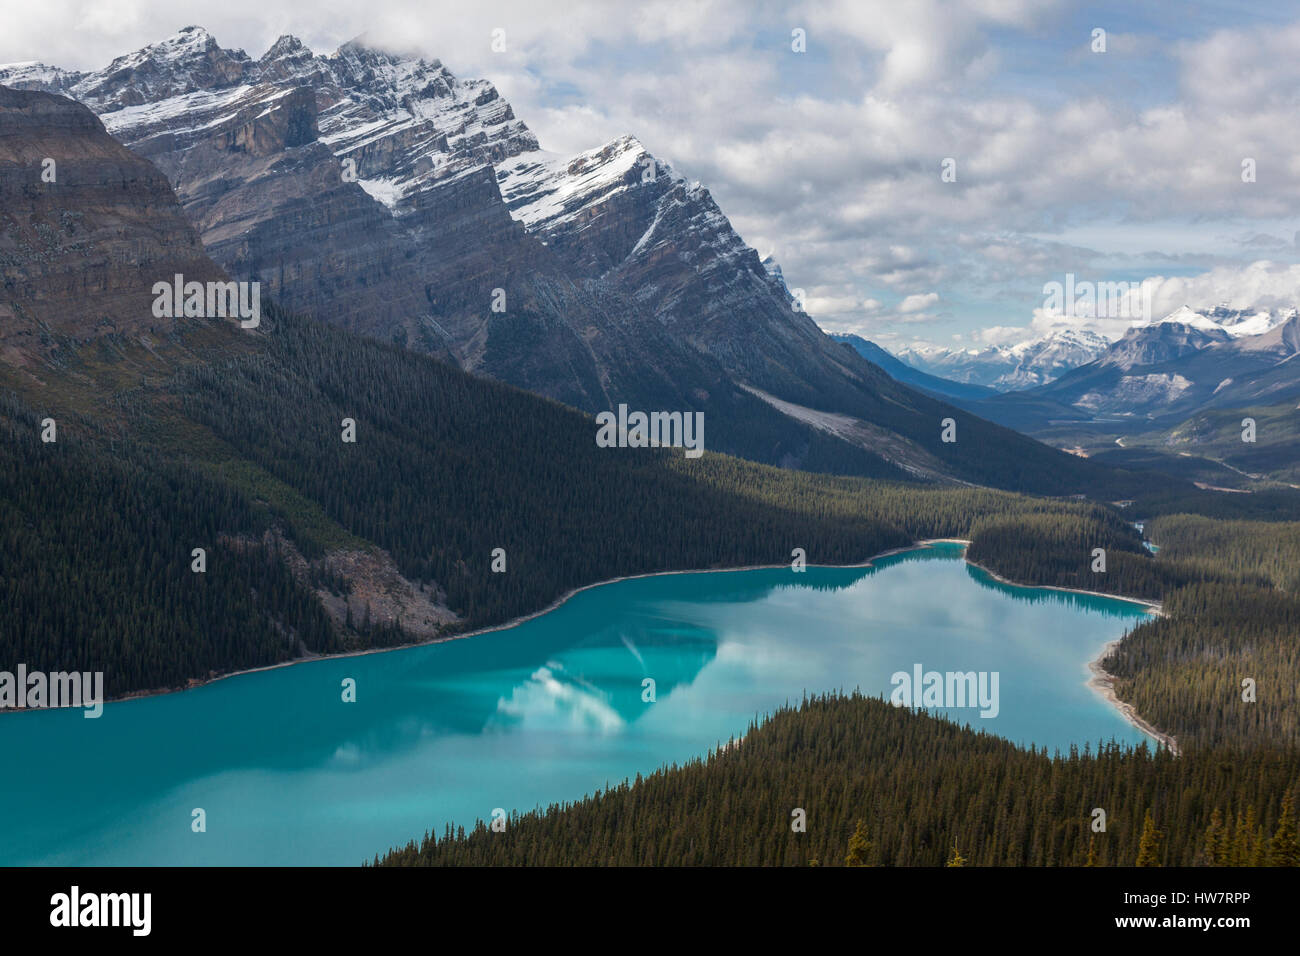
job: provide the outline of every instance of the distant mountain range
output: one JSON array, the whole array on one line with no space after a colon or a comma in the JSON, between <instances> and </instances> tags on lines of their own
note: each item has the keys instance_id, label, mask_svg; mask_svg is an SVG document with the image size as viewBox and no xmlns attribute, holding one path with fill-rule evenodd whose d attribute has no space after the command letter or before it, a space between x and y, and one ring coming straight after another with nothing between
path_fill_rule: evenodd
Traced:
<instances>
[{"instance_id":1,"label":"distant mountain range","mask_svg":"<svg viewBox=\"0 0 1300 956\"><path fill-rule=\"evenodd\" d=\"M1092 361L1108 348L1109 341L1099 334L1086 330L1060 330L1045 336L1008 346L990 346L983 349L957 349L939 346L920 346L899 350L898 357L919 370L960 383L985 386L1000 391L1023 389L1047 383L1069 370Z\"/></svg>"},{"instance_id":2,"label":"distant mountain range","mask_svg":"<svg viewBox=\"0 0 1300 956\"><path fill-rule=\"evenodd\" d=\"M1024 391L1007 393L964 404L978 413L1033 434L1071 424L1093 426L1106 430L1148 429L1173 425L1203 410L1245 408L1300 399L1300 316L1293 311L1265 331L1254 334L1232 334L1265 324L1223 326L1189 310L1180 310L1161 322L1132 329L1093 361L1071 370L1046 385Z\"/></svg>"},{"instance_id":3,"label":"distant mountain range","mask_svg":"<svg viewBox=\"0 0 1300 956\"><path fill-rule=\"evenodd\" d=\"M897 358L875 344L855 335L834 335L902 383L965 407L969 411L1101 463L1132 470L1152 470L1193 481L1205 488L1240 490L1282 484L1300 488L1300 448L1296 444L1295 410L1300 399L1300 314L1294 309L1235 310L1222 307L1199 312L1183 307L1152 324L1132 328L1084 363L1071 367L1069 356L1087 356L1093 344L1052 336L1013 348L975 352L942 351L940 366L965 370L969 378L983 366L983 374L1016 360L1019 379L1039 375L1047 379L1042 385L1016 390L999 390L935 376ZM1254 443L1241 441L1242 421L1248 417L1257 424Z\"/></svg>"},{"instance_id":4,"label":"distant mountain range","mask_svg":"<svg viewBox=\"0 0 1300 956\"><path fill-rule=\"evenodd\" d=\"M188 281L223 282L228 274L208 257L169 184L151 162L112 139L90 109L62 95L0 87L0 498L8 608L2 651L46 670L70 665L106 670L111 694L166 687L299 657L388 645L502 621L545 607L566 591L604 578L674 569L780 563L803 541L822 562L852 562L950 527L960 507L1021 507L1012 496L846 481L762 467L709 451L697 460L659 448L598 448L591 416L416 352L264 303L260 324L246 329L238 319L160 314L153 308L156 284L181 272ZM1161 486L1160 479L1069 456L900 387L841 344L830 345L881 378L882 421L903 421L918 408L955 418L967 459L932 457L942 469L984 462L986 480L1110 499ZM812 429L854 437L866 425L830 412ZM497 547L509 553L510 576L487 570ZM76 601L49 601L51 589L75 589ZM902 440L876 425L870 436L886 445ZM191 566L195 548L207 556L202 574ZM42 179L46 159L55 161L56 177ZM889 446L880 458L914 453Z\"/></svg>"},{"instance_id":5,"label":"distant mountain range","mask_svg":"<svg viewBox=\"0 0 1300 956\"><path fill-rule=\"evenodd\" d=\"M1202 407L1236 407L1263 402L1270 403L1300 394L1300 365L1293 361L1300 348L1300 316L1293 316L1280 325L1260 334L1233 338L1217 327L1206 328L1170 321L1130 331L1095 362L1072 371L1034 393L1070 405L1084 413L1155 418L1185 415Z\"/></svg>"},{"instance_id":6,"label":"distant mountain range","mask_svg":"<svg viewBox=\"0 0 1300 956\"><path fill-rule=\"evenodd\" d=\"M593 413L624 403L643 410L703 410L709 422L708 448L783 466L881 477L974 482L1048 493L1070 493L1113 476L903 385L821 331L733 228L704 186L687 180L629 136L568 158L547 152L489 82L457 79L439 61L393 54L355 40L322 57L285 35L259 59L222 47L202 28L193 27L86 74L29 63L0 67L0 84L67 95L94 109L112 136L165 173L208 254L234 278L260 281L265 294L287 309L429 354ZM941 421L950 417L959 423L959 442L940 442Z\"/></svg>"},{"instance_id":7,"label":"distant mountain range","mask_svg":"<svg viewBox=\"0 0 1300 956\"><path fill-rule=\"evenodd\" d=\"M851 347L863 357L879 366L896 380L942 398L979 400L996 394L996 389L986 386L955 381L927 373L902 360L878 345L857 335L847 334L834 334L832 338Z\"/></svg>"},{"instance_id":8,"label":"distant mountain range","mask_svg":"<svg viewBox=\"0 0 1300 956\"><path fill-rule=\"evenodd\" d=\"M1112 341L1088 329L1062 329L1012 345L991 346L981 349L962 349L930 345L915 346L898 350L896 355L915 369L960 383L984 385L1004 392L1030 389L1050 383L1070 371L1100 358L1112 348ZM1199 340L1202 345L1208 345L1215 336L1222 340L1262 334L1293 317L1297 310L1233 309L1223 306L1198 312L1185 306L1143 328L1172 324L1185 326L1210 337Z\"/></svg>"}]
</instances>

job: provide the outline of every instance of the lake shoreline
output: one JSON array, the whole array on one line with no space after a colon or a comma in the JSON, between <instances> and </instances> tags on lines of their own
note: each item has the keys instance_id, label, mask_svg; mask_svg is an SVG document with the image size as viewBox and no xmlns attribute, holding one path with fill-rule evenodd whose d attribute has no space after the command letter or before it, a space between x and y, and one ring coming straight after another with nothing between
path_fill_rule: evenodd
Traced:
<instances>
[{"instance_id":1,"label":"lake shoreline","mask_svg":"<svg viewBox=\"0 0 1300 956\"><path fill-rule=\"evenodd\" d=\"M1168 748L1174 756L1181 755L1175 737L1160 730L1140 716L1133 705L1120 699L1115 690L1116 676L1104 669L1103 662L1122 642L1122 637L1106 643L1096 658L1088 662L1090 677L1086 685L1105 700L1122 715L1127 722L1159 744ZM967 564L979 569L998 582L1009 586L1050 590L1122 600L1143 606L1153 615L1164 616L1162 602L1085 590L1042 585L1033 585L1012 581L977 563L965 558Z\"/></svg>"},{"instance_id":2,"label":"lake shoreline","mask_svg":"<svg viewBox=\"0 0 1300 956\"><path fill-rule=\"evenodd\" d=\"M1118 698L1114 688L1116 677L1104 669L1102 662L1121 643L1122 637L1106 644L1097 658L1088 663L1092 675L1087 685L1118 710L1128 722L1167 748L1175 756L1181 755L1175 737L1160 730L1140 716L1133 705Z\"/></svg>"},{"instance_id":3,"label":"lake shoreline","mask_svg":"<svg viewBox=\"0 0 1300 956\"><path fill-rule=\"evenodd\" d=\"M466 639L513 628L554 611L582 592L625 581L671 575L718 573L789 568L789 563L776 564L660 571L621 576L584 585L570 590L546 607L503 623L470 631L387 647L364 649L333 654L311 654L273 664L233 671L206 679L192 678L187 686L136 691L104 700L104 705L180 693L201 688L232 678L320 661L343 659L405 650ZM1087 685L1114 707L1131 725L1171 750L1176 756L1179 752L1174 738L1160 731L1138 715L1132 705L1120 700L1114 692L1114 677L1101 666L1101 662L1121 642L1121 638L1108 643L1088 666L1092 676ZM1058 591L1126 601L1145 606L1150 613L1163 614L1162 604L1149 600L1055 586L1026 584L1010 580L972 561L963 553L963 561L1008 586ZM909 545L885 550L857 563L841 565L807 565L811 567L846 569L873 567L876 561L939 544L958 544L968 547L970 540L957 538L920 539ZM0 713L42 712L51 708L4 708Z\"/></svg>"},{"instance_id":4,"label":"lake shoreline","mask_svg":"<svg viewBox=\"0 0 1300 956\"><path fill-rule=\"evenodd\" d=\"M237 670L207 678L190 678L187 686L141 690L106 698L104 705L180 693L205 687L227 679L320 661L344 659L405 650L466 639L512 628L554 611L584 591L625 581L671 575L698 574L789 568L790 563L660 571L620 576L591 583L570 590L546 607L499 624L465 632L385 647L369 648L332 654L309 654L273 664ZM861 562L843 565L807 565L813 567L849 569L871 567L875 561L938 543L965 543L958 539L926 539L878 553ZM53 708L0 708L0 715L11 712L42 712Z\"/></svg>"}]
</instances>

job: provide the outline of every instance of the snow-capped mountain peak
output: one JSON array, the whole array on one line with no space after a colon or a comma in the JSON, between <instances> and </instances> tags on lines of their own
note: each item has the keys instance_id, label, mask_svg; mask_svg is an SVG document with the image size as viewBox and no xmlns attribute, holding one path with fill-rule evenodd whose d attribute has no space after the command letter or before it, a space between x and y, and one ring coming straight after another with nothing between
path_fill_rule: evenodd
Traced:
<instances>
[{"instance_id":1,"label":"snow-capped mountain peak","mask_svg":"<svg viewBox=\"0 0 1300 956\"><path fill-rule=\"evenodd\" d=\"M513 216L531 230L552 228L583 216L585 211L618 193L662 177L671 182L686 182L671 167L650 155L635 136L624 135L600 147L569 157L539 149L524 153L497 164L497 176L502 195Z\"/></svg>"},{"instance_id":2,"label":"snow-capped mountain peak","mask_svg":"<svg viewBox=\"0 0 1300 956\"><path fill-rule=\"evenodd\" d=\"M256 118L286 101L293 91L310 87L316 108L297 117L295 144L318 140L343 161L350 160L360 186L399 215L407 214L421 193L443 181L539 147L536 139L489 81L457 79L439 60L390 51L370 44L364 37L350 41L328 56L315 54L293 35L282 35L258 61L239 51L224 50L202 27L188 27L167 38L114 60L106 69L86 74L68 74L34 64L0 67L0 83L63 91L95 109L116 139L133 146L160 135L185 146L238 117Z\"/></svg>"},{"instance_id":3,"label":"snow-capped mountain peak","mask_svg":"<svg viewBox=\"0 0 1300 956\"><path fill-rule=\"evenodd\" d=\"M278 38L260 59L259 63L265 64L275 60L292 59L298 59L312 56L311 51L296 37L288 33Z\"/></svg>"},{"instance_id":4,"label":"snow-capped mountain peak","mask_svg":"<svg viewBox=\"0 0 1300 956\"><path fill-rule=\"evenodd\" d=\"M920 370L962 383L988 386L1002 390L1013 390L1033 387L1053 380L1071 369L1094 360L1111 344L1104 337L1088 329L1068 328L1054 330L1044 335L1013 344L988 346L982 349L954 349L941 346L917 346L898 352L899 357Z\"/></svg>"},{"instance_id":5,"label":"snow-capped mountain peak","mask_svg":"<svg viewBox=\"0 0 1300 956\"><path fill-rule=\"evenodd\" d=\"M1186 305L1182 306L1153 324L1178 324L1203 330L1218 329L1218 324Z\"/></svg>"},{"instance_id":6,"label":"snow-capped mountain peak","mask_svg":"<svg viewBox=\"0 0 1300 956\"><path fill-rule=\"evenodd\" d=\"M1217 324L1184 307L1159 322L1129 329L1119 341L1110 346L1097 362L1102 366L1115 366L1125 370L1143 366L1157 364L1231 340L1231 336Z\"/></svg>"},{"instance_id":7,"label":"snow-capped mountain peak","mask_svg":"<svg viewBox=\"0 0 1300 956\"><path fill-rule=\"evenodd\" d=\"M162 40L116 59L104 69L81 75L69 89L69 94L101 113L158 101L196 91L231 86L241 81L253 61L241 50L223 50L204 28L191 25Z\"/></svg>"},{"instance_id":8,"label":"snow-capped mountain peak","mask_svg":"<svg viewBox=\"0 0 1300 956\"><path fill-rule=\"evenodd\" d=\"M1134 326L1135 328L1150 327L1167 324L1180 325L1210 333L1221 331L1235 338L1257 335L1268 331L1297 314L1297 309L1274 309L1258 308L1235 309L1225 304L1221 304L1212 308L1196 310L1186 304L1145 326Z\"/></svg>"},{"instance_id":9,"label":"snow-capped mountain peak","mask_svg":"<svg viewBox=\"0 0 1300 956\"><path fill-rule=\"evenodd\" d=\"M1235 338L1259 335L1267 332L1285 323L1300 313L1296 308L1276 309L1250 308L1234 309L1225 304L1221 304L1203 313Z\"/></svg>"},{"instance_id":10,"label":"snow-capped mountain peak","mask_svg":"<svg viewBox=\"0 0 1300 956\"><path fill-rule=\"evenodd\" d=\"M991 346L981 349L957 349L922 343L900 351L897 355L917 369L963 383L987 385L1003 390L1028 388L1050 382L1074 368L1099 360L1128 368L1179 355L1230 340L1248 340L1268 333L1300 314L1297 309L1232 308L1225 304L1197 311L1186 304L1149 324L1132 326L1116 343L1088 328L1063 328L1010 345Z\"/></svg>"},{"instance_id":11,"label":"snow-capped mountain peak","mask_svg":"<svg viewBox=\"0 0 1300 956\"><path fill-rule=\"evenodd\" d=\"M204 32L188 30L77 79L76 96L97 112L113 137L151 160L168 177L213 257L235 275L254 277L286 307L439 354L583 407L603 407L620 388L659 395L646 369L662 367L683 395L714 402L732 379L810 407L829 388L875 392L877 376L823 334L732 226L705 186L687 179L630 134L571 156L547 152L489 81L459 79L438 60L377 49L362 37L327 55L314 53L291 35L281 36L260 59L222 49ZM509 290L509 318L495 318L497 291ZM30 64L21 69L36 82L50 82Z\"/></svg>"}]
</instances>

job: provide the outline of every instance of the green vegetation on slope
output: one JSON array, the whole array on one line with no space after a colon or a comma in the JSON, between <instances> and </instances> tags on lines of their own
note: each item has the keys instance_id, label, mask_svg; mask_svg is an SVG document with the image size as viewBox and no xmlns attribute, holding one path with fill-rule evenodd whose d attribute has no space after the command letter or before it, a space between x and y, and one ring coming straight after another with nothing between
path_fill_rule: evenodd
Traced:
<instances>
[{"instance_id":1,"label":"green vegetation on slope","mask_svg":"<svg viewBox=\"0 0 1300 956\"><path fill-rule=\"evenodd\" d=\"M1173 428L1125 438L1125 445L1144 448L1151 457L1143 459L1125 459L1103 455L1102 460L1124 467L1147 467L1211 484L1219 484L1225 470L1229 477L1222 484L1227 487L1258 488L1277 482L1293 484L1300 482L1300 424L1297 420L1295 401L1275 405L1203 410ZM1255 421L1255 441L1242 441L1243 421L1246 417ZM1210 465L1197 471L1194 462L1207 459ZM1162 455L1167 459L1163 464L1157 458Z\"/></svg>"},{"instance_id":2,"label":"green vegetation on slope","mask_svg":"<svg viewBox=\"0 0 1300 956\"><path fill-rule=\"evenodd\" d=\"M981 518L975 521L967 558L1019 583L1056 586L1159 600L1174 589L1199 580L1237 580L1210 564L1194 566L1163 558L1155 561L1144 548L1133 529L1111 512L1105 520L1092 515L1062 517L1050 514ZM1095 549L1104 551L1105 571L1093 570Z\"/></svg>"},{"instance_id":3,"label":"green vegetation on slope","mask_svg":"<svg viewBox=\"0 0 1300 956\"><path fill-rule=\"evenodd\" d=\"M867 847L855 847L867 865L942 866L956 849L969 865L1052 866L1092 864L1130 866L1138 862L1145 818L1151 814L1153 832L1147 840L1152 865L1295 863L1293 814L1289 841L1282 800L1300 790L1300 750L1215 751L1181 756L1110 746L1052 757L873 697L816 697L750 728L742 741L684 766L666 769L570 804L514 816L499 833L480 822L469 831L458 828L390 852L381 862L388 865L809 865L843 865L850 854L858 819L863 821ZM1105 832L1094 833L1091 827L1097 807L1105 812ZM806 832L794 832L792 812L806 811ZM1244 822L1225 835L1222 824L1240 818Z\"/></svg>"},{"instance_id":4,"label":"green vegetation on slope","mask_svg":"<svg viewBox=\"0 0 1300 956\"><path fill-rule=\"evenodd\" d=\"M1102 663L1116 677L1115 692L1155 725L1177 737L1181 746L1249 744L1300 747L1300 640L1300 602L1293 594L1237 584L1205 583L1178 589L1165 598L1165 617L1140 624ZM1254 698L1249 700L1245 679L1254 681Z\"/></svg>"},{"instance_id":5,"label":"green vegetation on slope","mask_svg":"<svg viewBox=\"0 0 1300 956\"><path fill-rule=\"evenodd\" d=\"M119 445L111 456L61 436L56 443L42 443L38 418L11 398L0 405L0 602L0 670L22 663L38 671L102 670L108 695L181 684L188 678L276 662L308 651L324 653L341 649L326 614L314 595L298 585L274 547L263 545L257 509L230 488L195 471L160 461L144 449ZM207 569L202 574L190 570L193 548L205 548Z\"/></svg>"},{"instance_id":6,"label":"green vegetation on slope","mask_svg":"<svg viewBox=\"0 0 1300 956\"><path fill-rule=\"evenodd\" d=\"M473 376L426 357L270 312L260 347L210 353L206 363L184 362L166 378L157 367L98 409L81 391L76 408L62 412L59 444L39 445L34 414L15 397L12 406L30 451L8 457L13 488L55 487L46 465L64 453L92 472L140 471L133 504L116 503L112 494L60 493L59 501L88 527L111 526L111 514L136 516L128 535L70 534L24 549L28 578L84 575L125 561L115 549L130 542L131 564L149 568L150 581L115 580L116 603L155 622L127 637L88 642L82 636L132 619L105 613L111 599L85 587L86 600L39 613L34 599L21 600L0 636L0 655L34 665L32 647L60 648L55 667L116 671L113 693L180 684L188 677L294 658L303 648L289 639L265 642L258 652L192 653L164 636L175 621L197 614L186 558L197 540L211 542L208 580L233 568L220 558L227 537L261 542L272 528L313 563L304 582L319 585L326 576L319 560L328 549L381 546L410 580L439 588L465 628L495 624L538 610L573 588L621 575L690 568L786 563L797 546L816 564L854 563L922 537L974 537L973 558L1016 580L1158 597L1171 587L1220 577L1214 568L1151 560L1117 511L1091 502L1034 498L990 489L907 485L785 471L715 454L687 460L679 450L597 448L591 419L561 405ZM310 634L301 644L311 651L385 645L404 639L398 631L330 625L281 570L279 588L249 588L258 625L240 627L245 640L288 630ZM2 520L12 537L56 506L14 494ZM1111 566L1101 584L1085 571L1093 545L1107 546ZM506 549L508 573L489 572L494 548ZM357 442L341 441L342 419L355 419ZM163 494L153 487L165 479L181 488ZM108 421L107 436L94 433L99 420Z\"/></svg>"},{"instance_id":7,"label":"green vegetation on slope","mask_svg":"<svg viewBox=\"0 0 1300 956\"><path fill-rule=\"evenodd\" d=\"M1221 569L1246 577L1264 577L1275 586L1293 593L1300 592L1300 521L1280 522L1236 521L1216 520L1199 515L1179 514L1156 518L1145 523L1145 534L1159 546L1161 558L1209 569Z\"/></svg>"}]
</instances>

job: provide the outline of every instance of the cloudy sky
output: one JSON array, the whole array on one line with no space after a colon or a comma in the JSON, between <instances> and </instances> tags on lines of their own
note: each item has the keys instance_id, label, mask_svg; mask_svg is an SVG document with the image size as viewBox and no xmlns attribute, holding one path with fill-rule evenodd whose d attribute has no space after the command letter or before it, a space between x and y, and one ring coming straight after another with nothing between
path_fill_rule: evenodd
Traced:
<instances>
[{"instance_id":1,"label":"cloudy sky","mask_svg":"<svg viewBox=\"0 0 1300 956\"><path fill-rule=\"evenodd\" d=\"M1117 335L1128 320L1053 317L1045 309L1044 283L1066 281L1147 282L1156 316L1181 306L1288 307L1300 304L1300 154L1293 145L1300 98L1300 8L1252 2L1067 3L1050 0L809 0L805 2L510 0L313 0L0 0L0 62L36 60L66 68L93 69L190 24L205 26L222 45L260 56L280 34L291 33L321 53L361 34L440 58L455 74L492 79L548 150L577 152L629 132L685 175L706 183L748 243L779 261L789 285L803 290L808 311L829 331L855 331L894 348L920 341L966 346L1013 341L1053 327L1093 327ZM804 31L806 52L791 49L795 29ZM496 29L505 30L505 51L491 49ZM954 160L955 181L943 181L944 160Z\"/></svg>"}]
</instances>

